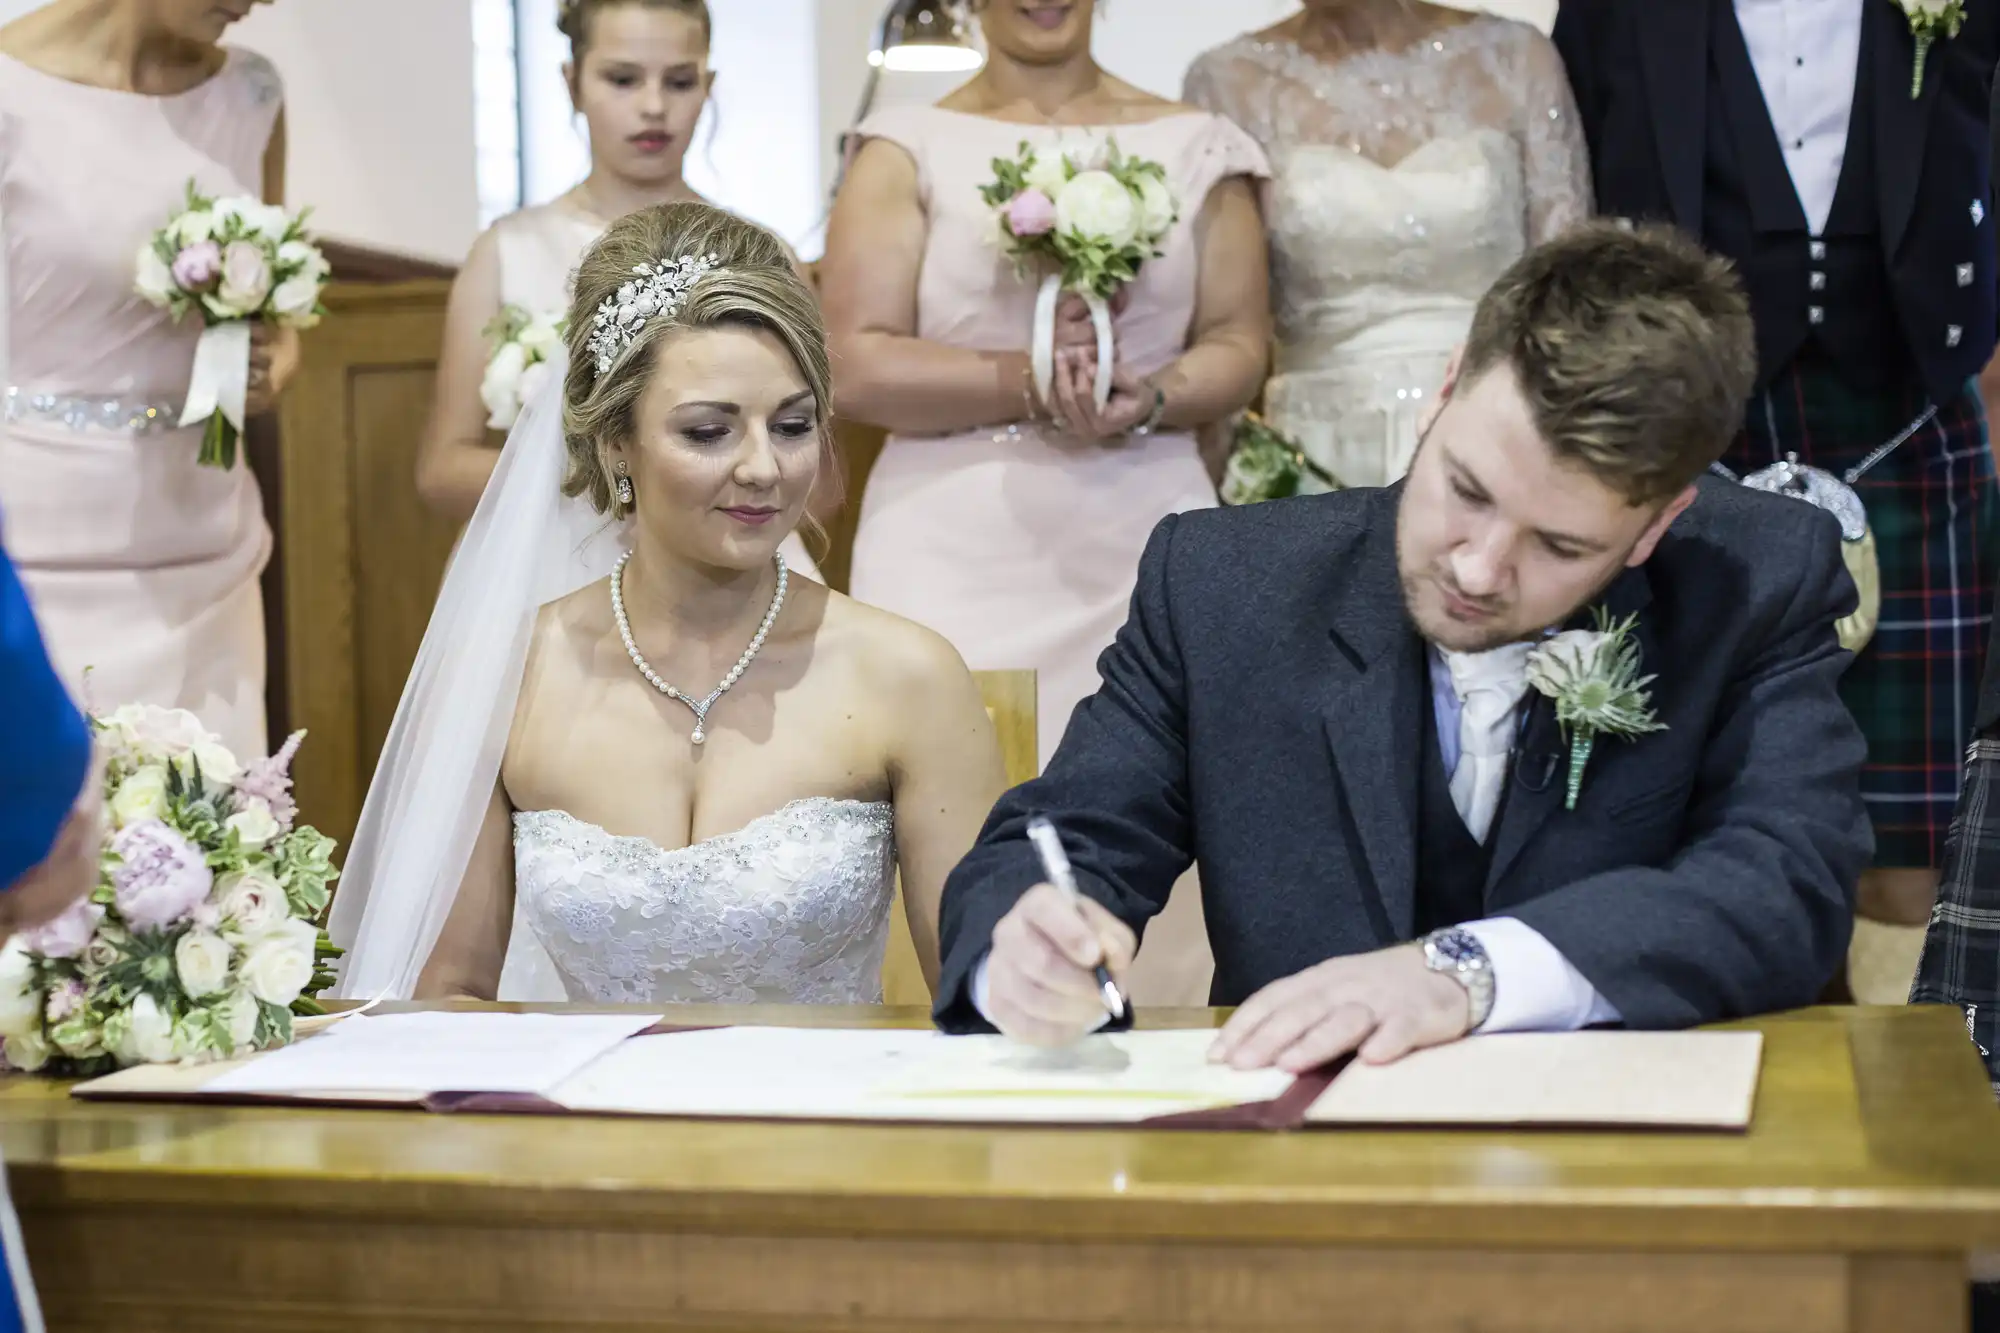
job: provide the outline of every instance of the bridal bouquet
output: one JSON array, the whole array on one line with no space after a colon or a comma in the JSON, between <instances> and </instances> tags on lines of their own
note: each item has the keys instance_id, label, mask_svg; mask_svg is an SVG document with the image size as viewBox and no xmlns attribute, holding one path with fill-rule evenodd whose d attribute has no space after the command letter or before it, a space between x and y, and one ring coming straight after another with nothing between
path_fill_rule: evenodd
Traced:
<instances>
[{"instance_id":1,"label":"bridal bouquet","mask_svg":"<svg viewBox=\"0 0 2000 1333\"><path fill-rule=\"evenodd\" d=\"M1310 493L1310 489L1328 491L1342 488L1336 478L1306 455L1301 448L1253 412L1245 412L1237 427L1219 495L1225 505L1238 506Z\"/></svg>"},{"instance_id":2,"label":"bridal bouquet","mask_svg":"<svg viewBox=\"0 0 2000 1333\"><path fill-rule=\"evenodd\" d=\"M498 430L510 430L523 408L542 387L550 371L551 358L563 345L567 318L558 314L528 312L510 303L482 331L492 350L480 389L481 399L489 412L488 427Z\"/></svg>"},{"instance_id":3,"label":"bridal bouquet","mask_svg":"<svg viewBox=\"0 0 2000 1333\"><path fill-rule=\"evenodd\" d=\"M331 267L305 230L306 217L249 197L207 198L190 181L183 210L154 235L137 256L136 292L147 302L170 311L176 323L197 312L207 324L197 349L187 401L178 425L207 421L199 462L223 469L233 467L245 415L252 321L263 319L298 329L312 328L324 313L320 300Z\"/></svg>"},{"instance_id":4,"label":"bridal bouquet","mask_svg":"<svg viewBox=\"0 0 2000 1333\"><path fill-rule=\"evenodd\" d=\"M293 1015L324 1012L312 997L332 984L331 962L340 955L316 924L330 901L332 840L296 822L288 767L305 733L295 733L277 754L244 766L187 712L133 705L93 722L105 755L105 804L112 826L97 890L54 922L16 937L0 953L0 1033L9 1065L86 1076L138 1063L205 1062L290 1042Z\"/></svg>"},{"instance_id":5,"label":"bridal bouquet","mask_svg":"<svg viewBox=\"0 0 2000 1333\"><path fill-rule=\"evenodd\" d=\"M1055 309L1063 290L1080 294L1089 306L1099 338L1096 398L1100 407L1108 400L1114 359L1108 301L1122 286L1135 280L1144 261L1161 255L1160 246L1178 219L1179 207L1160 163L1124 155L1113 139L1089 140L1066 147L1060 144L1038 151L1023 140L1015 157L993 159L994 178L980 190L982 200L993 209L998 240L1021 274L1045 272L1037 306L1032 356L1037 391L1046 403L1052 376Z\"/></svg>"}]
</instances>

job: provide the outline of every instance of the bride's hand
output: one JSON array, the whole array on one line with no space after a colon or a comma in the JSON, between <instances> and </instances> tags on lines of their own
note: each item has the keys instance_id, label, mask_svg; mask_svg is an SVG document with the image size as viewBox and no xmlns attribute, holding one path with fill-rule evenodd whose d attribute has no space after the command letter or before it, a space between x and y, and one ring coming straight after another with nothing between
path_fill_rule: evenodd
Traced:
<instances>
[{"instance_id":1,"label":"bride's hand","mask_svg":"<svg viewBox=\"0 0 2000 1333\"><path fill-rule=\"evenodd\" d=\"M1094 353L1067 349L1058 351L1055 365L1053 402L1051 406L1062 429L1073 438L1100 441L1122 437L1147 420L1154 408L1155 388L1121 366L1114 368L1110 397L1102 410L1095 403L1096 359Z\"/></svg>"}]
</instances>

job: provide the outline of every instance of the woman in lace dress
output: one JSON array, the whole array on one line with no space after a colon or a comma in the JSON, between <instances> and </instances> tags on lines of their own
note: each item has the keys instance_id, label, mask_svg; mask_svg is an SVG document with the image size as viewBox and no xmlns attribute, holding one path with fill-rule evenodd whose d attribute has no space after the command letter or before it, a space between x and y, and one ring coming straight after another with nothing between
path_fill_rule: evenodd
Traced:
<instances>
[{"instance_id":1,"label":"woman in lace dress","mask_svg":"<svg viewBox=\"0 0 2000 1333\"><path fill-rule=\"evenodd\" d=\"M1269 324L1265 247L1253 189L1266 170L1258 147L1227 120L1156 98L1104 73L1090 57L1093 9L1081 0L995 0L979 9L990 53L985 70L939 105L898 107L869 117L833 217L821 274L839 362L841 413L893 431L868 479L853 552L852 594L941 631L976 668L1037 671L1040 754L1047 761L1077 704L1097 688L1096 659L1124 622L1143 544L1165 515L1216 503L1193 432L1233 414L1254 396L1266 365ZM1020 143L1114 138L1123 151L1163 164L1181 220L1125 292L1116 318L1117 386L1102 414L1091 405L1096 346L1087 314L1061 322L1082 344L1060 350L1053 403L1036 401L1028 348L1039 279L1020 277L996 248L991 214L978 195L996 157L1012 157ZM1205 1004L1211 967L1192 878L1149 928L1132 982L1138 1002Z\"/></svg>"},{"instance_id":2,"label":"woman in lace dress","mask_svg":"<svg viewBox=\"0 0 2000 1333\"><path fill-rule=\"evenodd\" d=\"M815 300L775 235L702 204L649 207L615 222L583 258L570 311L568 366L524 412L450 571L365 807L330 925L352 952L341 985L346 995L494 996L518 900L573 999L577 1001L876 1002L898 869L921 962L935 973L938 895L1004 784L996 736L969 671L939 636L788 575L778 548L800 520L829 446L829 364Z\"/></svg>"},{"instance_id":3,"label":"woman in lace dress","mask_svg":"<svg viewBox=\"0 0 2000 1333\"><path fill-rule=\"evenodd\" d=\"M274 67L260 55L218 43L245 5L182 0L113 6L82 0L60 0L0 29L0 229L5 241L5 422L0 427L0 509L9 546L66 686L100 710L137 701L193 710L241 756L265 753L265 631L259 579L271 546L256 480L242 464L227 471L197 465L202 427L175 428L191 377L200 320L178 323L134 294L135 254L183 202L190 180L209 195L283 196L282 88ZM259 324L254 336L247 408L268 411L297 363L297 334Z\"/></svg>"},{"instance_id":4,"label":"woman in lace dress","mask_svg":"<svg viewBox=\"0 0 2000 1333\"><path fill-rule=\"evenodd\" d=\"M1402 476L1415 449L1418 419L1438 389L1479 297L1515 257L1589 213L1592 197L1587 152L1560 57L1542 32L1518 21L1403 0L1306 0L1304 12L1266 31L1235 40L1198 58L1187 79L1186 100L1229 117L1258 139L1270 157L1274 177L1266 197L1277 332L1274 372L1265 389L1264 415L1344 485L1383 485Z\"/></svg>"}]
</instances>

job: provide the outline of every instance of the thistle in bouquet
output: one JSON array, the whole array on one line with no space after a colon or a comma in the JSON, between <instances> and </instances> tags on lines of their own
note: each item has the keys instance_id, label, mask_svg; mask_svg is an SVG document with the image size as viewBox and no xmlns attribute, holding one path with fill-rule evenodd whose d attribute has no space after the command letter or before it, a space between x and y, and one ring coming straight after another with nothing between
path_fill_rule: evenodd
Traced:
<instances>
[{"instance_id":1,"label":"thistle in bouquet","mask_svg":"<svg viewBox=\"0 0 2000 1333\"><path fill-rule=\"evenodd\" d=\"M492 349L479 393L489 412L488 427L497 430L510 430L525 406L543 388L552 369L552 357L563 345L567 320L561 313L530 312L509 303L481 332Z\"/></svg>"},{"instance_id":2,"label":"thistle in bouquet","mask_svg":"<svg viewBox=\"0 0 2000 1333\"><path fill-rule=\"evenodd\" d=\"M1247 411L1237 423L1219 497L1225 505L1238 506L1343 488L1335 476L1310 458L1298 444L1277 430L1257 413Z\"/></svg>"},{"instance_id":3,"label":"thistle in bouquet","mask_svg":"<svg viewBox=\"0 0 2000 1333\"><path fill-rule=\"evenodd\" d=\"M0 954L0 1031L7 1060L14 1068L86 1076L133 1064L224 1059L289 1042L293 1016L324 1012L314 997L331 985L336 950L321 928L334 880L333 841L298 821L289 768L304 734L294 734L276 754L244 766L191 713L130 705L93 722L105 757L105 806L113 828L94 893L55 921L14 938Z\"/></svg>"},{"instance_id":4,"label":"thistle in bouquet","mask_svg":"<svg viewBox=\"0 0 2000 1333\"><path fill-rule=\"evenodd\" d=\"M206 422L199 460L204 465L226 469L234 466L249 393L253 326L260 320L290 331L312 328L324 314L321 298L331 267L306 230L306 217L250 197L209 198L190 181L183 208L142 247L137 257L136 291L144 300L169 312L177 324L193 313L205 321L180 426Z\"/></svg>"},{"instance_id":5,"label":"thistle in bouquet","mask_svg":"<svg viewBox=\"0 0 2000 1333\"><path fill-rule=\"evenodd\" d=\"M1180 216L1162 164L1124 154L1114 138L1088 139L1037 148L1023 140L1014 158L993 159L994 178L980 190L982 200L994 211L996 240L1023 277L1042 274L1031 353L1037 392L1048 403L1052 387L1056 306L1065 291L1083 297L1098 334L1096 400L1101 409L1109 397L1114 356L1109 301L1137 277L1144 262L1163 253L1160 247Z\"/></svg>"}]
</instances>

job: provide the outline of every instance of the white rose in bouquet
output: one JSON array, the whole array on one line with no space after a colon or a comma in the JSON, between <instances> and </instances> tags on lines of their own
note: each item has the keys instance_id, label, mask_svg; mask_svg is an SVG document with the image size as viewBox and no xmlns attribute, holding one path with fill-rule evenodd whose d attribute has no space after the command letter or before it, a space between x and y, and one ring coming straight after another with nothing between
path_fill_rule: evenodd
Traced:
<instances>
[{"instance_id":1,"label":"white rose in bouquet","mask_svg":"<svg viewBox=\"0 0 2000 1333\"><path fill-rule=\"evenodd\" d=\"M270 303L272 312L282 324L299 329L311 328L319 322L317 310L323 286L318 275L302 272L280 283L271 294Z\"/></svg>"},{"instance_id":2,"label":"white rose in bouquet","mask_svg":"<svg viewBox=\"0 0 2000 1333\"><path fill-rule=\"evenodd\" d=\"M110 799L108 808L115 829L144 821L164 819L168 812L168 770L161 764L146 764L137 769L120 784Z\"/></svg>"},{"instance_id":3,"label":"white rose in bouquet","mask_svg":"<svg viewBox=\"0 0 2000 1333\"><path fill-rule=\"evenodd\" d=\"M175 1059L174 1038L171 1021L150 994L142 993L133 1000L117 1035L113 1052L121 1064L164 1063Z\"/></svg>"},{"instance_id":4,"label":"white rose in bouquet","mask_svg":"<svg viewBox=\"0 0 2000 1333\"><path fill-rule=\"evenodd\" d=\"M1035 153L1025 175L1027 188L1037 190L1052 200L1058 198L1070 180L1070 166L1064 154L1058 149L1045 149Z\"/></svg>"},{"instance_id":5,"label":"white rose in bouquet","mask_svg":"<svg viewBox=\"0 0 2000 1333\"><path fill-rule=\"evenodd\" d=\"M187 710L162 708L152 705L129 704L118 709L102 724L117 746L126 751L149 755L155 753L178 758L200 743L217 739Z\"/></svg>"},{"instance_id":6,"label":"white rose in bouquet","mask_svg":"<svg viewBox=\"0 0 2000 1333\"><path fill-rule=\"evenodd\" d=\"M206 785L213 787L227 786L241 776L243 770L235 755L218 741L210 738L196 744L175 759L175 766L185 779L192 780L198 767L201 778Z\"/></svg>"},{"instance_id":7,"label":"white rose in bouquet","mask_svg":"<svg viewBox=\"0 0 2000 1333\"><path fill-rule=\"evenodd\" d=\"M171 268L150 243L139 250L136 262L137 273L136 282L137 291L147 301L158 306L167 306L178 295L178 285Z\"/></svg>"},{"instance_id":8,"label":"white rose in bouquet","mask_svg":"<svg viewBox=\"0 0 2000 1333\"><path fill-rule=\"evenodd\" d=\"M17 1034L7 1036L0 1048L7 1061L14 1069L27 1073L35 1072L47 1064L51 1056L51 1048L37 1030L30 1030Z\"/></svg>"},{"instance_id":9,"label":"white rose in bouquet","mask_svg":"<svg viewBox=\"0 0 2000 1333\"><path fill-rule=\"evenodd\" d=\"M254 850L260 849L279 836L282 830L270 807L261 800L253 798L239 811L224 820L225 829L236 832L241 846Z\"/></svg>"},{"instance_id":10,"label":"white rose in bouquet","mask_svg":"<svg viewBox=\"0 0 2000 1333\"><path fill-rule=\"evenodd\" d=\"M1060 232L1073 232L1087 239L1119 246L1130 245L1138 236L1139 206L1130 190L1107 171L1083 172L1071 180L1056 199L1057 227Z\"/></svg>"},{"instance_id":11,"label":"white rose in bouquet","mask_svg":"<svg viewBox=\"0 0 2000 1333\"><path fill-rule=\"evenodd\" d=\"M527 368L527 351L519 342L509 341L498 347L488 364L480 389L482 402L489 410L489 426L494 429L509 429L518 415L522 400L520 394L522 378Z\"/></svg>"},{"instance_id":12,"label":"white rose in bouquet","mask_svg":"<svg viewBox=\"0 0 2000 1333\"><path fill-rule=\"evenodd\" d=\"M173 239L181 249L213 239L217 223L213 211L206 209L195 209L182 214L169 229Z\"/></svg>"},{"instance_id":13,"label":"white rose in bouquet","mask_svg":"<svg viewBox=\"0 0 2000 1333\"><path fill-rule=\"evenodd\" d=\"M0 952L0 1037L11 1038L35 1029L41 1016L43 1000L40 993L32 987L30 960L26 949L17 939L9 942Z\"/></svg>"},{"instance_id":14,"label":"white rose in bouquet","mask_svg":"<svg viewBox=\"0 0 2000 1333\"><path fill-rule=\"evenodd\" d=\"M312 979L318 931L313 923L293 918L282 923L268 935L250 945L240 971L242 983L258 1000L272 1005L289 1006Z\"/></svg>"},{"instance_id":15,"label":"white rose in bouquet","mask_svg":"<svg viewBox=\"0 0 2000 1333\"><path fill-rule=\"evenodd\" d=\"M258 237L274 247L281 245L291 227L291 218L286 209L279 205L259 204L245 210L244 217L245 225Z\"/></svg>"},{"instance_id":16,"label":"white rose in bouquet","mask_svg":"<svg viewBox=\"0 0 2000 1333\"><path fill-rule=\"evenodd\" d=\"M1139 206L1140 218L1139 229L1140 239L1154 244L1168 233L1177 218L1177 204L1171 192L1163 182L1155 176L1147 175L1141 180Z\"/></svg>"},{"instance_id":17,"label":"white rose in bouquet","mask_svg":"<svg viewBox=\"0 0 2000 1333\"><path fill-rule=\"evenodd\" d=\"M231 948L221 937L207 931L191 930L180 938L175 947L175 965L184 991L192 998L200 998L221 991L228 980Z\"/></svg>"},{"instance_id":18,"label":"white rose in bouquet","mask_svg":"<svg viewBox=\"0 0 2000 1333\"><path fill-rule=\"evenodd\" d=\"M277 263L281 269L322 278L329 276L331 267L318 247L304 240L291 240L280 245L277 252Z\"/></svg>"},{"instance_id":19,"label":"white rose in bouquet","mask_svg":"<svg viewBox=\"0 0 2000 1333\"><path fill-rule=\"evenodd\" d=\"M224 1023L233 1047L239 1050L251 1045L255 1037L259 1016L259 1007L255 998L249 991L238 988L216 1006L217 1013Z\"/></svg>"},{"instance_id":20,"label":"white rose in bouquet","mask_svg":"<svg viewBox=\"0 0 2000 1333\"><path fill-rule=\"evenodd\" d=\"M284 890L274 879L260 871L251 870L223 877L217 883L213 897L225 924L225 932L242 939L257 939L269 933L290 916L290 909Z\"/></svg>"},{"instance_id":21,"label":"white rose in bouquet","mask_svg":"<svg viewBox=\"0 0 2000 1333\"><path fill-rule=\"evenodd\" d=\"M563 335L558 325L559 321L544 315L536 315L522 330L517 340L528 356L537 360L551 359L563 346ZM532 395L523 394L524 399Z\"/></svg>"},{"instance_id":22,"label":"white rose in bouquet","mask_svg":"<svg viewBox=\"0 0 2000 1333\"><path fill-rule=\"evenodd\" d=\"M259 314L271 290L272 272L264 247L256 241L240 240L231 243L224 249L222 279L211 308L228 317L246 318Z\"/></svg>"}]
</instances>

